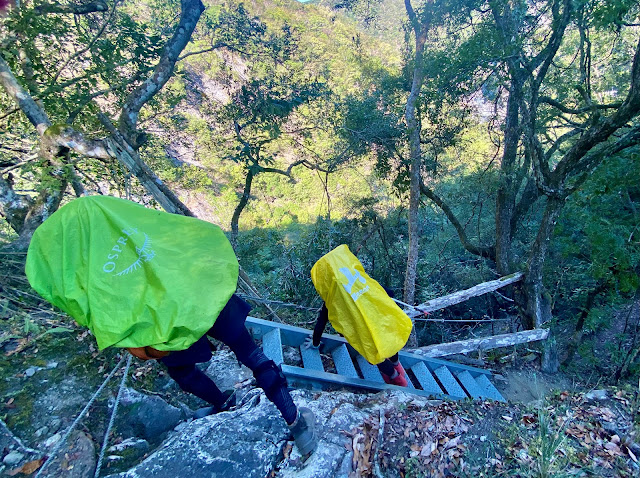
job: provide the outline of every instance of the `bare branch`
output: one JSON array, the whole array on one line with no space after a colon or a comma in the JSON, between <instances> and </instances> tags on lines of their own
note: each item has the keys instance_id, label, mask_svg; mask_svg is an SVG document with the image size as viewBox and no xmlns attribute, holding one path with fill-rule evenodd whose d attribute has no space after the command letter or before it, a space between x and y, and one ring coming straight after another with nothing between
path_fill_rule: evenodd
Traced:
<instances>
[{"instance_id":1,"label":"bare branch","mask_svg":"<svg viewBox=\"0 0 640 478\"><path fill-rule=\"evenodd\" d=\"M538 100L542 103L546 103L567 114L573 114L577 115L581 114L586 113L595 109L615 109L619 108L622 104L622 102L615 103L603 105L595 104L576 109L574 108L570 108L562 104L558 101L552 99L546 96L541 96Z\"/></svg>"},{"instance_id":2,"label":"bare branch","mask_svg":"<svg viewBox=\"0 0 640 478\"><path fill-rule=\"evenodd\" d=\"M189 41L199 19L205 7L200 0L181 0L181 14L180 21L172 37L167 43L160 60L151 76L131 93L123 106L119 121L119 130L135 149L141 145L136 137L136 127L140 110L166 83L173 73L176 61Z\"/></svg>"},{"instance_id":3,"label":"bare branch","mask_svg":"<svg viewBox=\"0 0 640 478\"><path fill-rule=\"evenodd\" d=\"M106 28L113 19L117 3L115 0L109 16L109 17L103 24L100 29L97 33L87 45L87 46L81 49L68 58L64 63L58 70L51 81L52 84L55 83L60 75L67 66L72 61L91 49L95 43L100 37L104 32Z\"/></svg>"},{"instance_id":4,"label":"bare branch","mask_svg":"<svg viewBox=\"0 0 640 478\"><path fill-rule=\"evenodd\" d=\"M553 172L555 185L561 187L568 177L576 172L582 173L581 168L589 163L593 156L583 163L584 158L598 145L605 142L612 135L640 113L640 39L639 39L634 56L631 72L631 85L627 96L618 110L611 116L588 128L581 137L570 149L559 162Z\"/></svg>"},{"instance_id":5,"label":"bare branch","mask_svg":"<svg viewBox=\"0 0 640 478\"><path fill-rule=\"evenodd\" d=\"M104 12L108 10L108 7L105 1L101 0L97 0L86 4L72 5L74 4L66 5L61 5L57 3L39 5L33 10L39 14L68 14L81 15L98 12Z\"/></svg>"},{"instance_id":6,"label":"bare branch","mask_svg":"<svg viewBox=\"0 0 640 478\"><path fill-rule=\"evenodd\" d=\"M477 246L471 243L462 224L460 222L450 207L432 190L421 182L420 187L421 193L433 201L445 214L456 230L463 246L469 252L476 255L494 260L495 260L495 248L487 246Z\"/></svg>"},{"instance_id":7,"label":"bare branch","mask_svg":"<svg viewBox=\"0 0 640 478\"><path fill-rule=\"evenodd\" d=\"M36 129L41 136L51 123L46 113L33 99L29 94L18 82L9 66L0 55L0 83L9 96L18 106Z\"/></svg>"}]
</instances>

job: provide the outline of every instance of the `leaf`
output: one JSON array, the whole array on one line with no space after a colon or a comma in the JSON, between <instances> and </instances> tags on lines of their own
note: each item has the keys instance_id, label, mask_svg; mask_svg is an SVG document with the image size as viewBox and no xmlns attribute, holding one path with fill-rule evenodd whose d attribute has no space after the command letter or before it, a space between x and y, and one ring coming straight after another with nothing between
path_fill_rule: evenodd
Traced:
<instances>
[{"instance_id":1,"label":"leaf","mask_svg":"<svg viewBox=\"0 0 640 478\"><path fill-rule=\"evenodd\" d=\"M17 475L18 473L27 474L32 474L40 468L44 462L45 458L39 458L41 459L34 460L26 463L19 468L7 472L8 475L13 476Z\"/></svg>"},{"instance_id":2,"label":"leaf","mask_svg":"<svg viewBox=\"0 0 640 478\"><path fill-rule=\"evenodd\" d=\"M54 327L54 328L46 330L42 335L51 334L68 333L73 332L73 329L71 329L64 327Z\"/></svg>"},{"instance_id":3,"label":"leaf","mask_svg":"<svg viewBox=\"0 0 640 478\"><path fill-rule=\"evenodd\" d=\"M460 440L461 436L457 436L446 443L444 448L446 449L453 448L457 446Z\"/></svg>"},{"instance_id":4,"label":"leaf","mask_svg":"<svg viewBox=\"0 0 640 478\"><path fill-rule=\"evenodd\" d=\"M638 463L638 460L636 456L631 450L632 449L627 448L627 451L632 460L636 463Z\"/></svg>"},{"instance_id":5,"label":"leaf","mask_svg":"<svg viewBox=\"0 0 640 478\"><path fill-rule=\"evenodd\" d=\"M502 416L503 419L509 422L510 422L514 419L512 417L508 416Z\"/></svg>"},{"instance_id":6,"label":"leaf","mask_svg":"<svg viewBox=\"0 0 640 478\"><path fill-rule=\"evenodd\" d=\"M26 348L29 344L28 340L26 338L22 338L18 340L18 345L15 349L8 352L4 355L8 357L20 352Z\"/></svg>"}]
</instances>

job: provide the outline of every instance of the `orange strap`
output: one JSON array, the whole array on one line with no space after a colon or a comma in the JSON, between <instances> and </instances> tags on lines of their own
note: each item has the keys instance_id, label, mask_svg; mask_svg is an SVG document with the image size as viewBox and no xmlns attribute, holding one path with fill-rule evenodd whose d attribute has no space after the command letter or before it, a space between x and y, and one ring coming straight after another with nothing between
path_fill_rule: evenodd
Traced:
<instances>
[{"instance_id":1,"label":"orange strap","mask_svg":"<svg viewBox=\"0 0 640 478\"><path fill-rule=\"evenodd\" d=\"M127 349L132 355L142 360L150 360L163 358L170 353L166 351L160 351L148 346L146 347L131 347Z\"/></svg>"}]
</instances>

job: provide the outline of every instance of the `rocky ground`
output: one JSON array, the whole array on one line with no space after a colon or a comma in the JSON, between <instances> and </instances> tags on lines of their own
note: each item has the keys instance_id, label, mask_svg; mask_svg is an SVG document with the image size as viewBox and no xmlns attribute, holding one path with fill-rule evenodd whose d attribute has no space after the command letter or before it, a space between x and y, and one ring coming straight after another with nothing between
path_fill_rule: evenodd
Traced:
<instances>
[{"instance_id":1,"label":"rocky ground","mask_svg":"<svg viewBox=\"0 0 640 478\"><path fill-rule=\"evenodd\" d=\"M639 391L628 389L608 389L589 393L564 391L571 385L561 378L544 376L537 371L535 363L519 362L500 370L496 384L512 400L508 403L428 400L400 392L368 394L345 391L293 391L296 403L310 407L316 415L320 441L317 451L304 463L274 406L255 388L250 372L237 364L232 354L222 346L206 369L223 388L236 387L240 404L231 411L193 421L191 411L203 404L180 391L155 362L134 362L121 400L102 469L102 476L127 477L223 476L228 477L286 477L551 476L637 476L639 447L635 444ZM42 335L42 329L21 338L2 333L2 380L0 384L0 457L0 473L15 476L36 475L45 458L58 446L66 430L119 359L115 352L97 353L89 334L75 329ZM121 376L121 371L97 400L41 476L92 477Z\"/></svg>"},{"instance_id":2,"label":"rocky ground","mask_svg":"<svg viewBox=\"0 0 640 478\"><path fill-rule=\"evenodd\" d=\"M196 398L182 392L157 363L133 360L106 449L100 476L123 477L325 477L430 477L585 476L628 477L640 475L638 438L640 391L637 387L610 388L577 382L560 375L549 376L539 373L539 358L534 348L493 352L479 363L477 358L457 357L495 371L495 382L509 403L428 400L401 392L370 394L347 390L293 391L294 401L315 411L320 442L317 451L306 461L299 455L278 412L255 385L251 373L239 365L230 351L220 345L211 362L203 366L222 388L236 388L239 406L227 412L193 420L193 411L204 404ZM76 478L93 476L123 373L121 367L66 440L66 431L122 357L115 350L97 351L93 336L46 306L25 287L0 283L0 476L32 476ZM4 274L21 280L19 263L15 271ZM56 457L43 471L42 464L49 455Z\"/></svg>"}]
</instances>

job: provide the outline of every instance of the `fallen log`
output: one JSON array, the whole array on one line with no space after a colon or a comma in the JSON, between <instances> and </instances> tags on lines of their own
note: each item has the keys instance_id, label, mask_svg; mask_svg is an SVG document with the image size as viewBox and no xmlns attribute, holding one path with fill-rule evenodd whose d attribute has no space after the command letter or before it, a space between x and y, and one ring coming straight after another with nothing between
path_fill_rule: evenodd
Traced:
<instances>
[{"instance_id":1,"label":"fallen log","mask_svg":"<svg viewBox=\"0 0 640 478\"><path fill-rule=\"evenodd\" d=\"M480 350L486 350L543 340L547 338L549 334L549 329L535 329L531 330L518 332L487 337L433 345L421 347L407 351L418 353L424 356L434 358Z\"/></svg>"},{"instance_id":2,"label":"fallen log","mask_svg":"<svg viewBox=\"0 0 640 478\"><path fill-rule=\"evenodd\" d=\"M472 297L485 294L514 283L522 279L524 275L521 271L513 274L499 278L499 279L479 284L466 290L458 291L454 293L428 301L422 304L405 309L405 313L411 318L420 317L421 313L426 313L445 308L465 301Z\"/></svg>"}]
</instances>

